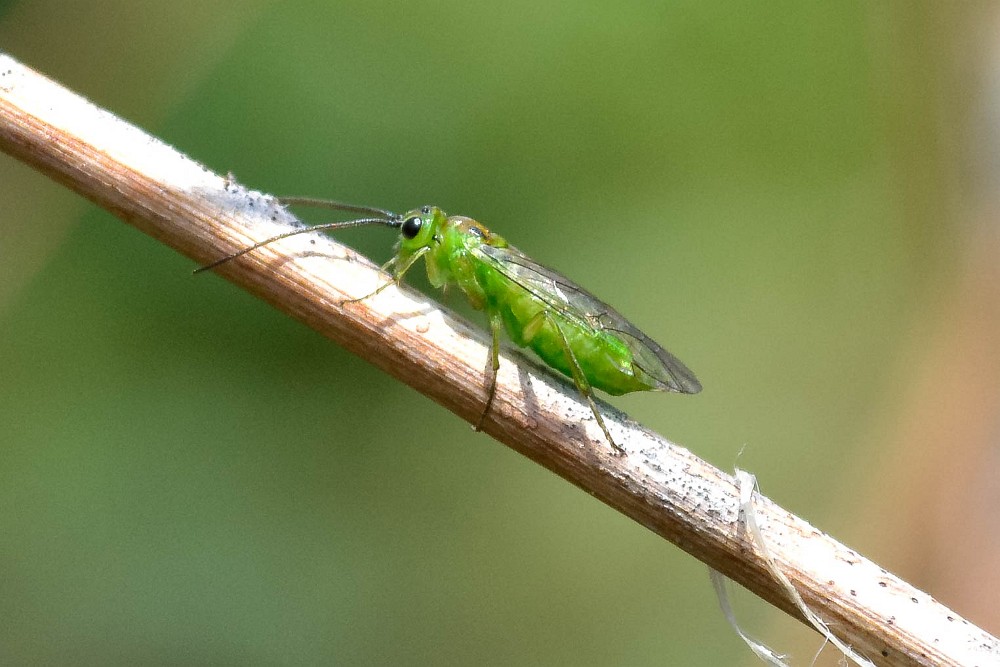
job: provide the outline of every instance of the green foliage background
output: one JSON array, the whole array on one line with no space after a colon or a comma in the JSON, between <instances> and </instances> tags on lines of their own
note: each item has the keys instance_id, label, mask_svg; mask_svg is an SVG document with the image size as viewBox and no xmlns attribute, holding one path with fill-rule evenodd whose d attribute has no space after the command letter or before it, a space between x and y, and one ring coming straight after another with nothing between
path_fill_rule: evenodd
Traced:
<instances>
[{"instance_id":1,"label":"green foliage background","mask_svg":"<svg viewBox=\"0 0 1000 667\"><path fill-rule=\"evenodd\" d=\"M692 367L706 386L696 399L637 394L614 401L633 416L724 469L750 468L775 500L852 544L852 518L837 514L864 452L858 446L890 408L907 360L903 343L950 267L952 247L938 179L939 62L949 43L925 38L954 16L905 4L688 2L471 3L452 0L403 2L69 3L37 1L0 4L1 48L225 174L272 194L325 196L401 210L428 202L475 217L613 304ZM192 263L8 158L2 162L0 234L0 508L2 662L100 664L722 665L748 659L720 614L703 565L325 340L214 276L191 277ZM374 229L343 238L380 262L389 256L392 234ZM776 612L744 594L739 605L750 626L763 629Z\"/></svg>"}]
</instances>

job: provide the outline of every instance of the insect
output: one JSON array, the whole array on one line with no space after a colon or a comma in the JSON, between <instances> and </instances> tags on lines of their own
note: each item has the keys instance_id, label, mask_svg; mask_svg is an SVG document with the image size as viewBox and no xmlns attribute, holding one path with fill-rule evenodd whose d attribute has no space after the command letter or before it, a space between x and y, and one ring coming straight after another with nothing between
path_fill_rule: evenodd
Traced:
<instances>
[{"instance_id":1,"label":"insect","mask_svg":"<svg viewBox=\"0 0 1000 667\"><path fill-rule=\"evenodd\" d=\"M703 388L693 373L681 362L609 306L558 273L533 261L476 220L462 216L450 216L435 206L426 206L401 214L377 208L309 198L280 198L282 204L319 207L364 215L359 219L321 224L285 232L242 249L196 270L204 272L285 237L318 230L332 231L366 225L381 225L400 230L394 257L381 268L392 271L392 279L367 296L344 303L364 300L403 280L406 273L423 257L429 281L436 289L456 284L474 308L486 313L492 336L489 383L484 410L475 428L480 430L495 397L501 333L504 329L516 345L530 348L548 365L571 378L581 395L586 399L599 426L618 455L625 451L614 441L592 396L594 387L612 395L648 390L695 394Z\"/></svg>"}]
</instances>

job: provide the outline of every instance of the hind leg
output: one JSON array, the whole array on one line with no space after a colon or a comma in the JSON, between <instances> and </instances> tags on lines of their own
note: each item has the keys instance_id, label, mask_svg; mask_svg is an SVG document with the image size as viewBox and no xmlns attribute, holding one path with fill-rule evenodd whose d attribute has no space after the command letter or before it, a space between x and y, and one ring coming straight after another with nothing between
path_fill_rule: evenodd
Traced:
<instances>
[{"instance_id":1,"label":"hind leg","mask_svg":"<svg viewBox=\"0 0 1000 667\"><path fill-rule=\"evenodd\" d=\"M542 321L548 320L557 335L570 366L572 378L577 389L590 406L593 415L616 455L625 455L625 450L616 443L609 430L592 396L593 392L590 384L572 349L566 336L555 317L548 311L542 311L525 327L525 331L530 334L525 337L530 339L540 328Z\"/></svg>"}]
</instances>

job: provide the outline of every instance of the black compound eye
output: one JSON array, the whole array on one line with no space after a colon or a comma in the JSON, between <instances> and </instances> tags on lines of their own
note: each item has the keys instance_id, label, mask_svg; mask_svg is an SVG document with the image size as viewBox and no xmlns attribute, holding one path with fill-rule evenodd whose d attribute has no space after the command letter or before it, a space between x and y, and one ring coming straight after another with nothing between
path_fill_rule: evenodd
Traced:
<instances>
[{"instance_id":1,"label":"black compound eye","mask_svg":"<svg viewBox=\"0 0 1000 667\"><path fill-rule=\"evenodd\" d=\"M421 228L423 220L417 216L411 216L403 221L401 228L401 235L407 239L412 239L417 236Z\"/></svg>"},{"instance_id":2,"label":"black compound eye","mask_svg":"<svg viewBox=\"0 0 1000 667\"><path fill-rule=\"evenodd\" d=\"M431 207L427 205L426 205L421 208L421 212L425 214L431 213L430 212Z\"/></svg>"}]
</instances>

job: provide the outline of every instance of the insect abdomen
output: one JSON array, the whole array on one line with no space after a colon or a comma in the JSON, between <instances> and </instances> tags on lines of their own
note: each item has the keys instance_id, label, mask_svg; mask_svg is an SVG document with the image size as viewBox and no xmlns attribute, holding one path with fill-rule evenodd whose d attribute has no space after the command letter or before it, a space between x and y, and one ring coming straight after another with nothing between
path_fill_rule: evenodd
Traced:
<instances>
[{"instance_id":1,"label":"insect abdomen","mask_svg":"<svg viewBox=\"0 0 1000 667\"><path fill-rule=\"evenodd\" d=\"M612 334L589 326L584 322L569 318L553 309L529 292L497 272L486 267L486 271L480 272L480 279L488 296L487 308L495 308L500 312L507 332L515 344L532 349L545 363L571 378L573 374L570 362L565 353L564 337L589 384L613 395L656 388L635 375L632 364L632 354L624 344Z\"/></svg>"}]
</instances>

